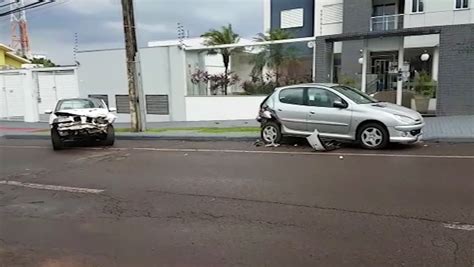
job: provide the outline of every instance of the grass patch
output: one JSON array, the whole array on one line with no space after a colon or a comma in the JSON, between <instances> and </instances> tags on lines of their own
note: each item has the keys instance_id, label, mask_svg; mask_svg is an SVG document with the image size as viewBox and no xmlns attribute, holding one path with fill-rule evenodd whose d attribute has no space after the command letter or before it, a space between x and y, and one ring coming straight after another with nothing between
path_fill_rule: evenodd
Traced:
<instances>
[{"instance_id":1,"label":"grass patch","mask_svg":"<svg viewBox=\"0 0 474 267\"><path fill-rule=\"evenodd\" d=\"M158 133L178 131L188 132L209 133L217 134L220 133L257 133L260 131L260 127L229 127L225 128L213 127L196 127L192 128L162 128L148 129L145 133ZM118 128L114 130L119 133L127 133L132 132L130 128Z\"/></svg>"},{"instance_id":2,"label":"grass patch","mask_svg":"<svg viewBox=\"0 0 474 267\"><path fill-rule=\"evenodd\" d=\"M197 131L204 133L227 133L231 132L238 133L252 133L257 132L257 134L260 130L260 128L258 127L234 127L224 128L220 128L214 127L216 128L202 128L199 130Z\"/></svg>"}]
</instances>

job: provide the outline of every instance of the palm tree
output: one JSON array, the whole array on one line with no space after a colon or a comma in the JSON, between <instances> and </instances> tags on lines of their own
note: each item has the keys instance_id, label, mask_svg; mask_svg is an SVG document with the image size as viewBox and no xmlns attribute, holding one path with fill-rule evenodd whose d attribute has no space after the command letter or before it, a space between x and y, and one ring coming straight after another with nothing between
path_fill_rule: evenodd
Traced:
<instances>
[{"instance_id":1,"label":"palm tree","mask_svg":"<svg viewBox=\"0 0 474 267\"><path fill-rule=\"evenodd\" d=\"M254 59L255 67L253 73L258 73L262 74L263 67L267 65L275 70L275 75L276 83L279 84L280 73L280 69L286 58L290 57L291 48L288 47L282 44L274 44L270 45L267 45L263 51L256 55ZM292 38L291 33L285 30L281 29L275 29L268 32L267 34L259 33L254 39L259 42L263 42L283 40Z\"/></svg>"},{"instance_id":2,"label":"palm tree","mask_svg":"<svg viewBox=\"0 0 474 267\"><path fill-rule=\"evenodd\" d=\"M230 44L238 43L240 39L239 35L233 31L231 23L227 26L223 26L219 32L219 30L211 29L207 32L202 35L205 39L204 45L208 46L212 46ZM230 79L228 79L230 58L232 53L234 49L232 48L221 48L217 49L222 56L225 69L224 76L226 81ZM224 83L224 92L226 96L227 94L228 81Z\"/></svg>"}]
</instances>

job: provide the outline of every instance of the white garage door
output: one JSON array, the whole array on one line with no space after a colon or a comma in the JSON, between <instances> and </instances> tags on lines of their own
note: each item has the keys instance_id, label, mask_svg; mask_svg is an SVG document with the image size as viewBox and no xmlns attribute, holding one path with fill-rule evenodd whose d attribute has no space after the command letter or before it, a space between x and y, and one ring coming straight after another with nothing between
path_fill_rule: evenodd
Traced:
<instances>
[{"instance_id":1,"label":"white garage door","mask_svg":"<svg viewBox=\"0 0 474 267\"><path fill-rule=\"evenodd\" d=\"M47 72L38 72L37 75L38 86L39 96L39 101L38 108L41 115L44 111L49 109L53 110L57 100L57 94L54 79L54 74Z\"/></svg>"},{"instance_id":2,"label":"white garage door","mask_svg":"<svg viewBox=\"0 0 474 267\"><path fill-rule=\"evenodd\" d=\"M23 83L24 75L17 73L4 73L0 75L0 86L1 90L0 97L1 97L0 116L3 118L20 118L25 115L24 102L24 94Z\"/></svg>"},{"instance_id":3,"label":"white garage door","mask_svg":"<svg viewBox=\"0 0 474 267\"><path fill-rule=\"evenodd\" d=\"M60 71L37 72L37 77L39 93L39 110L40 114L49 109L54 109L56 104L57 100L65 98L74 98L79 97L79 91L77 81L74 70L62 70Z\"/></svg>"}]
</instances>

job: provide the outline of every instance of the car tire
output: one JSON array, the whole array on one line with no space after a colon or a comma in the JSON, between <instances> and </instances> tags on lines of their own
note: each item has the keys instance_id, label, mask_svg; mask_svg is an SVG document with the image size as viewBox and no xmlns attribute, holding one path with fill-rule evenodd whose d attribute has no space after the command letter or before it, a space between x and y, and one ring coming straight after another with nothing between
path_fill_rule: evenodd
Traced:
<instances>
[{"instance_id":1,"label":"car tire","mask_svg":"<svg viewBox=\"0 0 474 267\"><path fill-rule=\"evenodd\" d=\"M58 129L51 129L51 138L53 149L54 150L60 150L64 148L64 144L57 130Z\"/></svg>"},{"instance_id":2,"label":"car tire","mask_svg":"<svg viewBox=\"0 0 474 267\"><path fill-rule=\"evenodd\" d=\"M261 139L267 144L277 144L281 142L282 137L280 125L279 126L276 122L270 121L264 123L261 128Z\"/></svg>"},{"instance_id":3,"label":"car tire","mask_svg":"<svg viewBox=\"0 0 474 267\"><path fill-rule=\"evenodd\" d=\"M389 134L386 128L382 124L376 123L368 123L359 128L358 135L357 134L359 144L364 148L372 150L383 149L388 145L389 141Z\"/></svg>"},{"instance_id":4,"label":"car tire","mask_svg":"<svg viewBox=\"0 0 474 267\"><path fill-rule=\"evenodd\" d=\"M107 133L104 140L103 140L102 144L105 146L113 146L115 141L115 131L113 126L111 125L109 125L107 129Z\"/></svg>"}]
</instances>

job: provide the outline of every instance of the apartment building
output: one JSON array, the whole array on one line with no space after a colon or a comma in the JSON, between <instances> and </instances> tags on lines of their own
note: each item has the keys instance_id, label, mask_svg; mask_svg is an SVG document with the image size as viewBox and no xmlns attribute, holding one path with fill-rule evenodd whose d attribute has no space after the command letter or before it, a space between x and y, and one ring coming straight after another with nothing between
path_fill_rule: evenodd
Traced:
<instances>
[{"instance_id":1,"label":"apartment building","mask_svg":"<svg viewBox=\"0 0 474 267\"><path fill-rule=\"evenodd\" d=\"M265 30L280 28L290 31L296 37L307 37L314 36L316 40L316 80L322 82L354 83L362 90L382 100L391 101L428 113L440 115L455 115L474 114L474 1L466 0L283 0L264 0L264 24ZM423 102L420 95L431 99Z\"/></svg>"}]
</instances>

